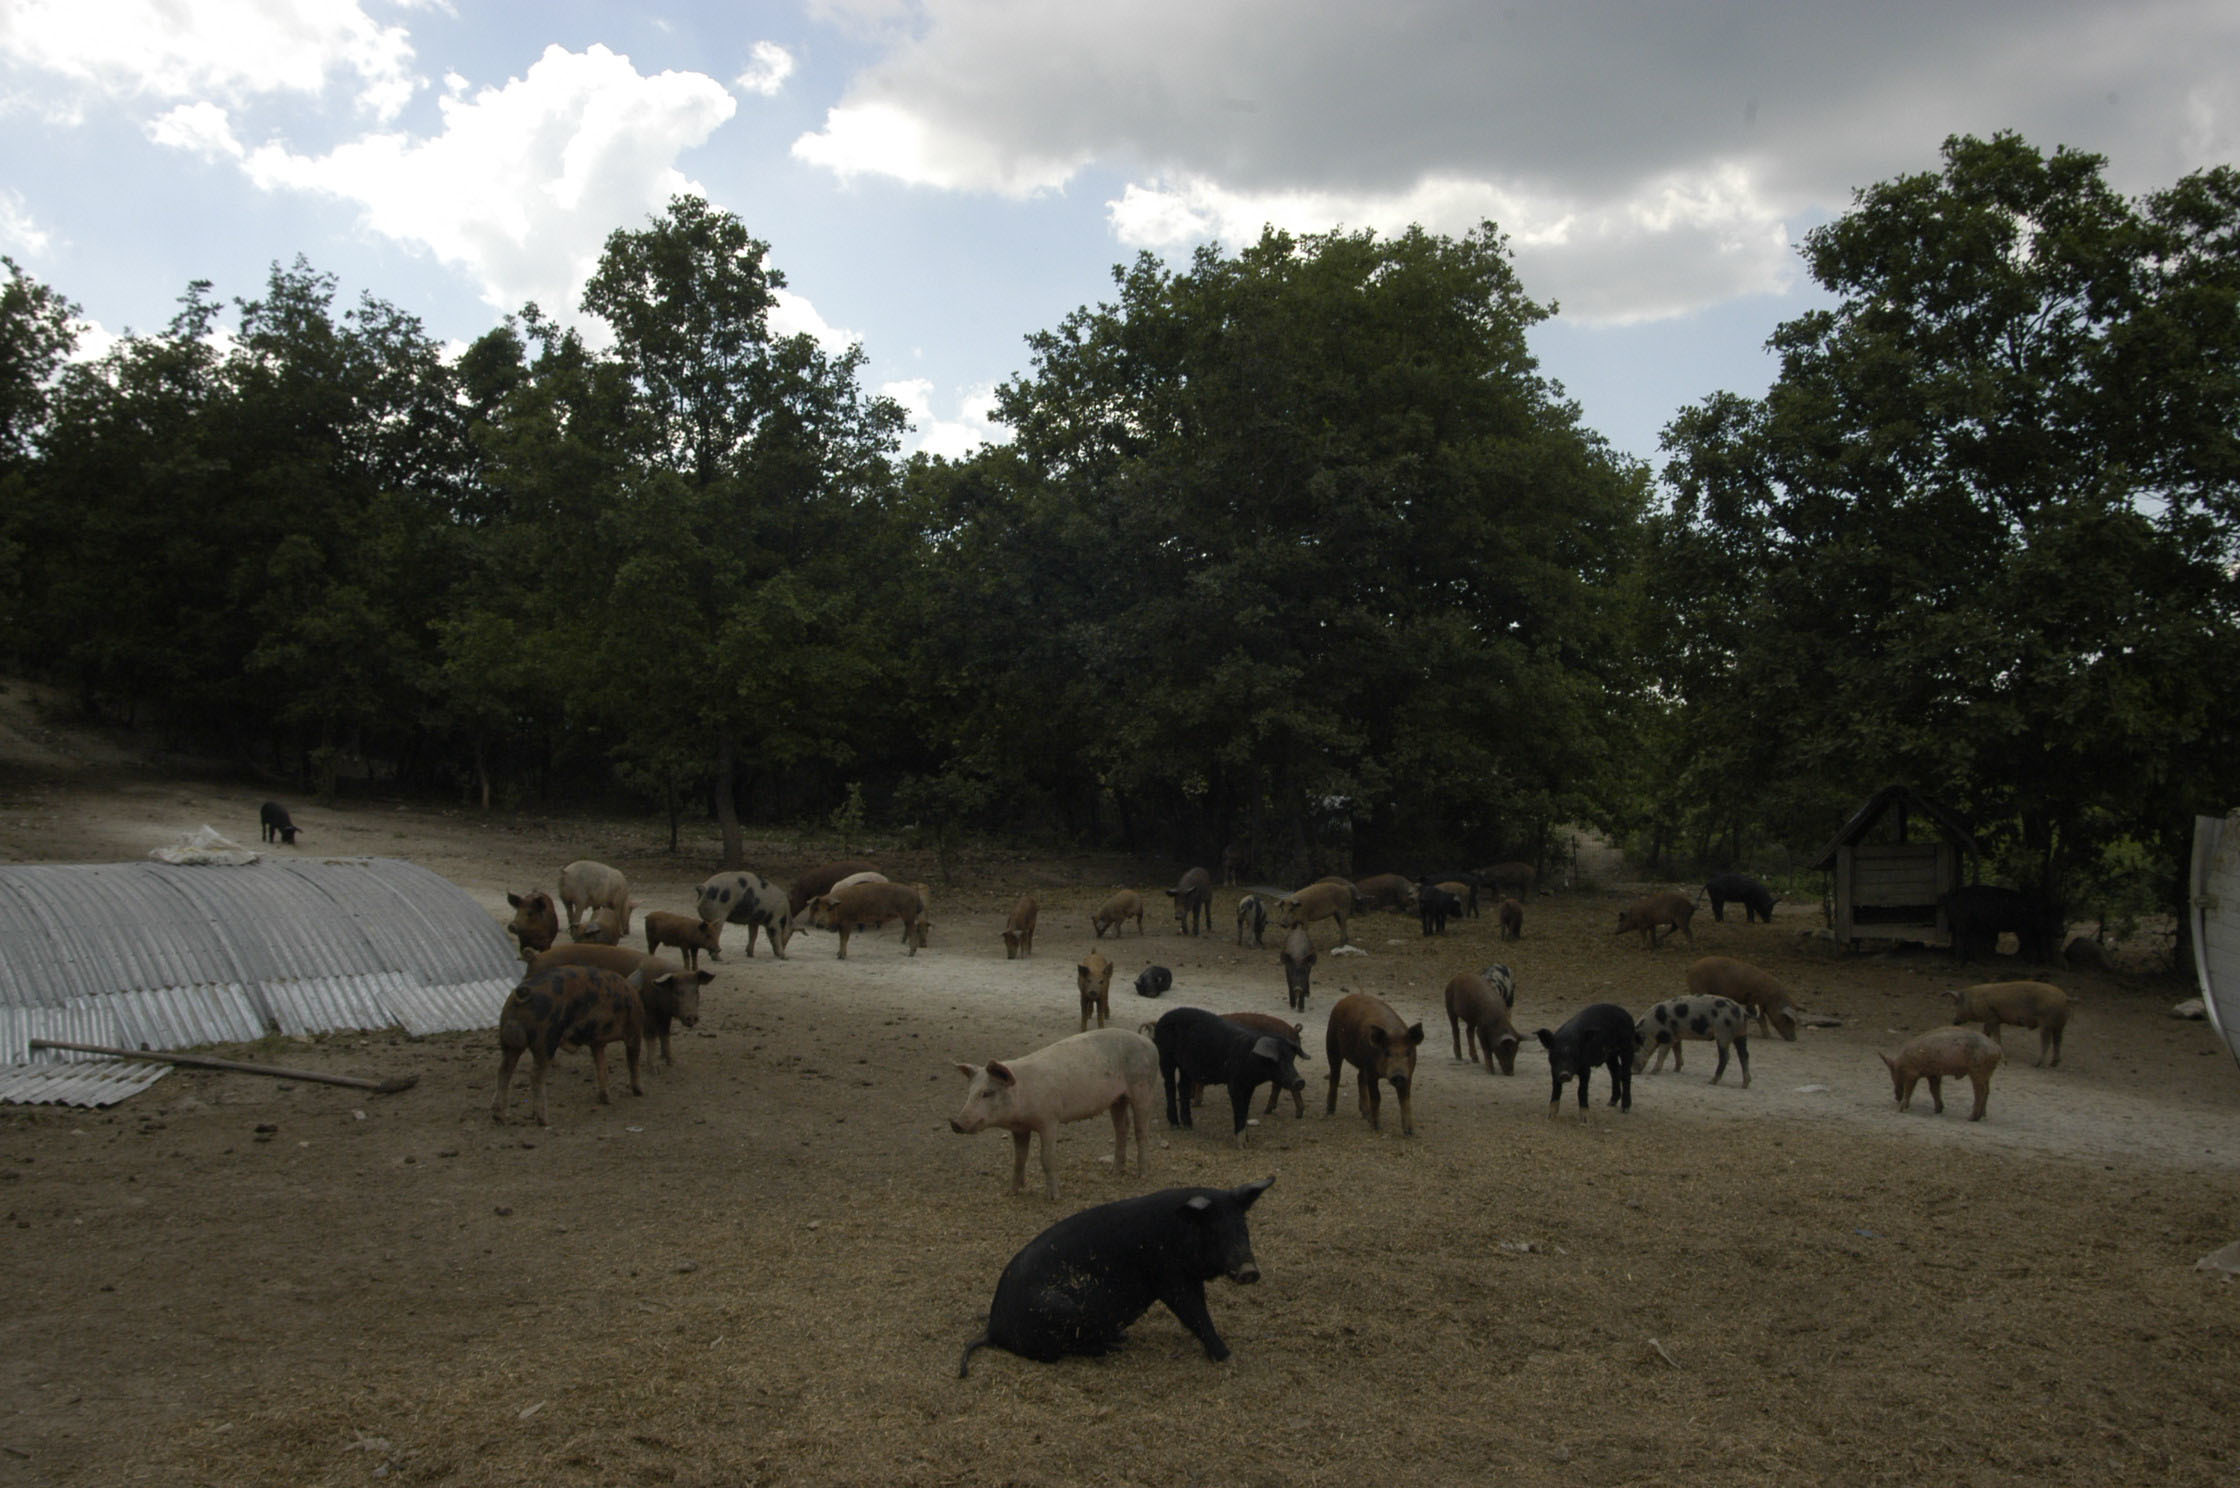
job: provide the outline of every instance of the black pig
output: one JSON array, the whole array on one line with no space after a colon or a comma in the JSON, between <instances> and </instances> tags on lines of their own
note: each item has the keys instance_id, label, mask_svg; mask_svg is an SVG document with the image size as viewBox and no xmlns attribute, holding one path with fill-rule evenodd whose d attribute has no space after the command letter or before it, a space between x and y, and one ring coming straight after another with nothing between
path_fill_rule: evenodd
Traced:
<instances>
[{"instance_id":1,"label":"black pig","mask_svg":"<svg viewBox=\"0 0 2240 1488\"><path fill-rule=\"evenodd\" d=\"M1589 1079L1594 1066L1607 1066L1613 1083L1610 1103L1630 1112L1630 1075L1639 1038L1635 1018L1621 1006L1601 1002L1582 1009L1553 1033L1543 1028L1536 1031L1536 1036L1548 1053L1552 1079L1551 1116L1559 1110L1563 1086L1574 1076L1578 1081L1578 1104L1583 1113L1589 1105Z\"/></svg>"},{"instance_id":2,"label":"black pig","mask_svg":"<svg viewBox=\"0 0 2240 1488\"><path fill-rule=\"evenodd\" d=\"M1171 970L1165 967L1154 965L1147 968L1136 977L1134 984L1137 995L1148 998L1156 998L1172 988L1173 978Z\"/></svg>"},{"instance_id":3,"label":"black pig","mask_svg":"<svg viewBox=\"0 0 2240 1488\"><path fill-rule=\"evenodd\" d=\"M1303 1091L1304 1081L1294 1065L1301 1052L1293 1042L1239 1026L1200 1008L1175 1008L1158 1020L1152 1038L1159 1051L1169 1128L1193 1126L1189 1101L1177 1101L1177 1083L1227 1086L1232 1104L1235 1141L1241 1147L1244 1143L1253 1094L1260 1083L1272 1082L1283 1090Z\"/></svg>"},{"instance_id":4,"label":"black pig","mask_svg":"<svg viewBox=\"0 0 2240 1488\"><path fill-rule=\"evenodd\" d=\"M289 812L285 806L275 801L265 801L259 808L261 840L268 843L278 840L284 845L294 846L299 828L293 823Z\"/></svg>"},{"instance_id":5,"label":"black pig","mask_svg":"<svg viewBox=\"0 0 2240 1488\"><path fill-rule=\"evenodd\" d=\"M1230 1355L1207 1310L1203 1283L1220 1275L1247 1285L1259 1278L1245 1214L1274 1178L1236 1188L1174 1188L1081 1211L1043 1231L1012 1258L1000 1277L984 1334L964 1346L958 1377L966 1377L972 1352L989 1344L1038 1362L1053 1362L1068 1354L1101 1355L1123 1343L1126 1329L1156 1301L1163 1302L1202 1343L1209 1359L1219 1363Z\"/></svg>"},{"instance_id":6,"label":"black pig","mask_svg":"<svg viewBox=\"0 0 2240 1488\"><path fill-rule=\"evenodd\" d=\"M1749 875L1729 872L1713 876L1706 884L1706 891L1715 920L1724 921L1724 909L1729 902L1738 902L1745 908L1746 922L1759 921L1770 922L1776 898L1765 885Z\"/></svg>"},{"instance_id":7,"label":"black pig","mask_svg":"<svg viewBox=\"0 0 2240 1488\"><path fill-rule=\"evenodd\" d=\"M2058 945L2063 922L2059 912L2038 898L2015 889L1989 885L1969 885L1952 889L1940 901L1951 931L1952 949L1957 960L1970 960L1979 949L1986 954L1995 953L2001 932L2016 933L2021 956L2039 960L2049 959Z\"/></svg>"},{"instance_id":8,"label":"black pig","mask_svg":"<svg viewBox=\"0 0 2240 1488\"><path fill-rule=\"evenodd\" d=\"M1464 914L1464 902L1452 892L1436 885L1424 884L1418 887L1418 911L1424 935L1444 934L1448 919L1460 917Z\"/></svg>"}]
</instances>

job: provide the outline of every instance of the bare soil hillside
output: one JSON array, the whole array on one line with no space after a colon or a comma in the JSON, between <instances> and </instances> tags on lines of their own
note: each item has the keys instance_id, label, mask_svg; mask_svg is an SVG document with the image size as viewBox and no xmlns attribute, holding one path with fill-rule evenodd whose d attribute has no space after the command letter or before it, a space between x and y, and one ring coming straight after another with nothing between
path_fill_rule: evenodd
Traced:
<instances>
[{"instance_id":1,"label":"bare soil hillside","mask_svg":"<svg viewBox=\"0 0 2240 1488\"><path fill-rule=\"evenodd\" d=\"M1073 972L1096 904L1120 881L1152 899L1149 933L1102 940L1125 980L1155 961L1177 982L1157 1003L1116 991L1115 1020L1129 1027L1175 1005L1284 1010L1275 950L1236 945L1224 889L1213 936L1179 935L1158 891L1188 865L978 854L947 884L927 861L874 841L867 855L934 892L932 946L907 958L895 936L798 936L788 960L726 954L702 1021L634 1094L597 1106L583 1054L562 1055L542 1130L519 1087L506 1123L493 1123L494 1037L369 1034L220 1051L350 1073L420 1077L403 1095L183 1071L111 1111L0 1107L0 1484L1325 1484L2162 1483L2222 1488L2240 1476L2240 1290L2194 1262L2240 1235L2240 1076L2206 1025L2169 1019L2180 983L2046 971L2078 1004L2060 1068L2033 1068L2036 1035L2011 1031L1985 1123L1966 1121L1967 1095L1900 1115L1876 1052L1943 1021L1938 989L2042 971L2007 959L1960 973L1941 955L1822 960L1806 947L1818 906L1781 905L1771 926L1697 919L1693 951L1610 934L1624 884L1534 899L1515 944L1480 917L1433 938L1393 914L1356 920L1357 957L1324 953L1307 1022L1309 1114L1263 1117L1238 1151L1219 1115L1190 1132L1155 1127L1151 1177L1114 1173L1102 1120L1064 1129L1060 1201L1008 1194L1009 1142L948 1130L964 1084L954 1063L1027 1052L1076 1029ZM1162 1307L1111 1357L1042 1367L992 1350L954 1377L1006 1259L1056 1217L1160 1184L1231 1184L1275 1176L1252 1218L1263 1281L1209 1293L1234 1359L1215 1366ZM1520 1027L1551 1026L1590 1000L1645 1007L1678 991L1691 954L1738 954L1769 968L1842 1025L1751 1043L1753 1083L1710 1086L1711 1052L1637 1083L1633 1110L1550 1108L1545 1059L1528 1046L1512 1079L1455 1060L1438 999L1449 974L1500 960L1516 970ZM196 775L44 720L19 684L0 697L0 860L131 860L206 823L250 843L264 789ZM655 822L477 814L388 801L327 808L290 798L304 853L407 856L454 880L491 910L583 855L623 868L643 906L685 910L716 849L703 829L674 857ZM1413 1138L1360 1119L1350 1078L1326 1116L1321 1021L1342 989L1373 991L1425 1026ZM1037 956L1007 963L997 933L1020 892L1042 902ZM757 841L753 865L781 880L839 850L837 842Z\"/></svg>"}]
</instances>

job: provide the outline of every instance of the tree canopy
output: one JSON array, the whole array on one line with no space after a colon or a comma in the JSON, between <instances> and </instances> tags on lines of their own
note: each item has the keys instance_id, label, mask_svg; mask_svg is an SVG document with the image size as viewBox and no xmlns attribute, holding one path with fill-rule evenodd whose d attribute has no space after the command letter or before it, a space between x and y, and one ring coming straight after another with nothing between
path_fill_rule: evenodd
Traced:
<instances>
[{"instance_id":1,"label":"tree canopy","mask_svg":"<svg viewBox=\"0 0 2240 1488\"><path fill-rule=\"evenodd\" d=\"M1678 714L1677 745L1697 768L1704 810L1737 819L1903 779L1969 810L2013 874L2060 891L2124 839L2152 839L2169 857L2199 809L2223 810L2235 786L2234 713L2214 682L2237 661L2234 498L2240 497L2240 176L2219 168L2133 203L2107 187L2100 158L2002 136L1948 140L1942 168L1862 190L1851 212L1807 237L1806 262L1840 303L1779 327L1780 374L1763 400L1720 396L1683 411L1666 432L1672 508L1656 522L1651 577Z\"/></svg>"}]
</instances>

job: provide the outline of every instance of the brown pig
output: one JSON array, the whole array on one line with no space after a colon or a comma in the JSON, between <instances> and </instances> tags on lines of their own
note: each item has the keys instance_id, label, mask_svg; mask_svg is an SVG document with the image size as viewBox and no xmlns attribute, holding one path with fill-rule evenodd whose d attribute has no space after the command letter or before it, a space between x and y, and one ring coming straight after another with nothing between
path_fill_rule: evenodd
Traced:
<instances>
[{"instance_id":1,"label":"brown pig","mask_svg":"<svg viewBox=\"0 0 2240 1488\"><path fill-rule=\"evenodd\" d=\"M516 912L505 929L517 939L524 955L549 949L558 936L559 919L552 896L541 890L530 890L522 894L507 893L506 899Z\"/></svg>"},{"instance_id":2,"label":"brown pig","mask_svg":"<svg viewBox=\"0 0 2240 1488\"><path fill-rule=\"evenodd\" d=\"M1285 976L1289 1006L1295 1011L1305 1011L1310 989L1311 973L1317 958L1311 938L1304 927L1291 929L1279 954Z\"/></svg>"},{"instance_id":3,"label":"brown pig","mask_svg":"<svg viewBox=\"0 0 2240 1488\"><path fill-rule=\"evenodd\" d=\"M1654 949L1658 942L1657 933L1658 927L1668 927L1686 936L1693 946L1692 921L1695 905L1687 895L1669 890L1648 896L1620 911L1616 934L1640 931L1646 948Z\"/></svg>"},{"instance_id":4,"label":"brown pig","mask_svg":"<svg viewBox=\"0 0 2240 1488\"><path fill-rule=\"evenodd\" d=\"M878 864L863 860L845 860L820 865L807 871L794 881L788 892L789 912L795 920L800 919L812 899L830 893L840 881L858 873L878 872Z\"/></svg>"},{"instance_id":5,"label":"brown pig","mask_svg":"<svg viewBox=\"0 0 2240 1488\"><path fill-rule=\"evenodd\" d=\"M712 973L681 970L674 962L627 947L580 942L557 946L529 960L527 976L566 966L585 966L606 969L630 981L639 990L646 1034L658 1040L663 1064L673 1064L668 1043L671 1019L692 1028L697 1023L700 988L713 979Z\"/></svg>"},{"instance_id":6,"label":"brown pig","mask_svg":"<svg viewBox=\"0 0 2240 1488\"><path fill-rule=\"evenodd\" d=\"M1501 1075L1512 1075L1515 1055L1522 1040L1510 1021L1509 1004L1486 975L1476 973L1458 973L1445 986L1444 997L1456 1059L1464 1059L1463 1032L1467 1030L1471 1063L1482 1059L1489 1072L1498 1064ZM1507 967L1488 968L1507 974Z\"/></svg>"},{"instance_id":7,"label":"brown pig","mask_svg":"<svg viewBox=\"0 0 2240 1488\"><path fill-rule=\"evenodd\" d=\"M1091 952L1077 967L1077 983L1080 999L1082 1031L1087 1031L1092 1011L1100 1029L1106 1027L1109 1016L1109 993L1113 967L1111 962L1099 953Z\"/></svg>"},{"instance_id":8,"label":"brown pig","mask_svg":"<svg viewBox=\"0 0 2240 1488\"><path fill-rule=\"evenodd\" d=\"M1954 1025L1982 1021L1984 1034L2004 1046L1999 1033L2003 1024L2039 1030L2041 1038L2037 1066L2059 1066L2062 1037L2069 1011L2068 997L2060 988L2048 983L2033 981L2012 981L1977 985L1940 994L1955 1000Z\"/></svg>"},{"instance_id":9,"label":"brown pig","mask_svg":"<svg viewBox=\"0 0 2240 1488\"><path fill-rule=\"evenodd\" d=\"M637 986L613 972L594 967L568 966L531 974L513 989L502 1009L498 1029L503 1061L491 1115L503 1123L511 1078L524 1051L532 1057L531 1083L536 1120L540 1126L549 1125L545 1096L546 1074L559 1048L590 1046L599 1103L609 1103L605 1045L620 1040L624 1045L632 1094L644 1094L639 1072L644 1015Z\"/></svg>"},{"instance_id":10,"label":"brown pig","mask_svg":"<svg viewBox=\"0 0 2240 1488\"><path fill-rule=\"evenodd\" d=\"M1417 887L1403 875L1389 873L1369 876L1353 883L1356 905L1363 914L1375 909L1387 909L1405 912L1415 909L1417 898Z\"/></svg>"},{"instance_id":11,"label":"brown pig","mask_svg":"<svg viewBox=\"0 0 2240 1488\"><path fill-rule=\"evenodd\" d=\"M1356 900L1352 884L1342 881L1312 884L1284 900L1285 917L1282 923L1287 928L1300 928L1324 918L1335 918L1338 929L1338 944L1348 944L1347 921L1356 911Z\"/></svg>"},{"instance_id":12,"label":"brown pig","mask_svg":"<svg viewBox=\"0 0 2240 1488\"><path fill-rule=\"evenodd\" d=\"M1371 993L1351 992L1332 1007L1326 1035L1326 1056L1329 1062L1326 1115L1334 1115L1341 1081L1348 1063L1357 1070L1359 1112L1381 1130L1381 1105L1378 1080L1390 1080L1399 1102L1403 1135L1413 1135L1411 1093L1417 1050L1425 1037L1421 1023L1406 1026L1388 1004Z\"/></svg>"},{"instance_id":13,"label":"brown pig","mask_svg":"<svg viewBox=\"0 0 2240 1488\"><path fill-rule=\"evenodd\" d=\"M1891 1072L1898 1109L1908 1111L1916 1082L1926 1077L1936 1112L1942 1114L1941 1082L1944 1078L1966 1076L1972 1082L1975 1099L1970 1121L1984 1119L1991 1078L2004 1057L1997 1043L1971 1029L1949 1027L1925 1033L1907 1042L1896 1056L1879 1055Z\"/></svg>"},{"instance_id":14,"label":"brown pig","mask_svg":"<svg viewBox=\"0 0 2240 1488\"><path fill-rule=\"evenodd\" d=\"M1796 1041L1800 1005L1783 984L1759 967L1735 958L1715 956L1699 958L1687 968L1686 978L1689 995L1700 998L1723 997L1733 1001L1755 1015L1761 1034L1776 1033L1786 1041Z\"/></svg>"},{"instance_id":15,"label":"brown pig","mask_svg":"<svg viewBox=\"0 0 2240 1488\"><path fill-rule=\"evenodd\" d=\"M661 911L648 911L643 918L648 954L656 953L663 945L676 945L686 968L698 971L698 957L704 950L712 959L720 961L720 938L724 922L705 922L697 917Z\"/></svg>"},{"instance_id":16,"label":"brown pig","mask_svg":"<svg viewBox=\"0 0 2240 1488\"><path fill-rule=\"evenodd\" d=\"M630 905L625 905L621 910L607 905L594 908L580 924L572 929L573 940L578 943L613 946L620 944L628 931Z\"/></svg>"},{"instance_id":17,"label":"brown pig","mask_svg":"<svg viewBox=\"0 0 2240 1488\"><path fill-rule=\"evenodd\" d=\"M1136 1138L1139 1178L1148 1171L1149 1113L1161 1102L1159 1057L1155 1045L1140 1034L1118 1029L1099 1029L1063 1039L1036 1052L1008 1061L956 1065L969 1081L965 1104L951 1123L952 1131L970 1135L994 1126L1012 1133L1015 1159L1012 1192L1022 1192L1030 1141L1039 1132L1048 1197L1059 1197L1052 1143L1058 1125L1109 1112L1113 1124L1115 1177L1124 1172L1128 1130L1132 1120Z\"/></svg>"},{"instance_id":18,"label":"brown pig","mask_svg":"<svg viewBox=\"0 0 2240 1488\"><path fill-rule=\"evenodd\" d=\"M1031 894L1020 898L1010 915L1002 935L1008 960L1031 956L1034 933L1038 916L1038 903Z\"/></svg>"},{"instance_id":19,"label":"brown pig","mask_svg":"<svg viewBox=\"0 0 2240 1488\"><path fill-rule=\"evenodd\" d=\"M1512 940L1520 939L1523 921L1523 907L1515 898L1506 898L1501 901L1497 911L1502 937Z\"/></svg>"},{"instance_id":20,"label":"brown pig","mask_svg":"<svg viewBox=\"0 0 2240 1488\"><path fill-rule=\"evenodd\" d=\"M861 882L817 896L808 902L810 927L838 933L837 959L846 959L849 938L853 933L877 928L899 920L908 954L914 957L924 944L930 923L925 914L926 900L924 886L877 882Z\"/></svg>"},{"instance_id":21,"label":"brown pig","mask_svg":"<svg viewBox=\"0 0 2240 1488\"><path fill-rule=\"evenodd\" d=\"M1100 938L1110 928L1117 937L1126 921L1132 918L1137 924L1139 935L1144 933L1143 921L1144 913L1140 896L1132 890L1120 890L1111 896L1091 918L1096 938Z\"/></svg>"}]
</instances>

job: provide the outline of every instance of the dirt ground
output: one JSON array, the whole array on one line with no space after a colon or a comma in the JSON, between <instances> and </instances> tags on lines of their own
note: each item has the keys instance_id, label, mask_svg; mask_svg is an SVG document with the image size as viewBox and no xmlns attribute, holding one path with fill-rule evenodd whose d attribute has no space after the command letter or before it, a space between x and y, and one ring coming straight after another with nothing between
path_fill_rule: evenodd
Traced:
<instances>
[{"instance_id":1,"label":"dirt ground","mask_svg":"<svg viewBox=\"0 0 2240 1488\"><path fill-rule=\"evenodd\" d=\"M831 937L804 932L787 961L726 955L702 1020L637 1095L595 1105L586 1057L563 1055L541 1131L518 1084L509 1121L493 1124L494 1037L357 1035L224 1051L354 1074L419 1076L403 1095L183 1071L110 1111L0 1107L0 1484L1383 1484L2108 1483L2231 1484L2240 1474L2240 1290L2194 1263L2240 1235L2240 1074L2208 1027L2165 1015L2190 989L2168 977L2053 974L2078 1004L2059 1069L2034 1068L2035 1035L2011 1032L1985 1123L1966 1121L1967 1097L1900 1115L1875 1052L1942 1021L1938 989L2035 971L2007 959L1960 976L1940 954L1825 960L1807 949L1818 905L1783 905L1771 926L1698 919L1695 950L1759 961L1842 1026L1752 1042L1754 1083L1709 1086L1710 1052L1637 1083L1633 1111L1549 1112L1545 1059L1529 1045L1510 1079L1456 1061L1438 999L1447 975L1500 960L1516 969L1520 1027L1552 1026L1589 1000L1644 1007L1680 991L1689 954L1609 934L1619 882L1534 900L1514 945L1479 918L1432 940L1397 915L1356 921L1359 956L1323 956L1307 1021L1309 1114L1264 1117L1237 1151L1220 1116L1191 1133L1155 1124L1151 1176L1115 1173L1102 1121L1063 1129L1060 1200L1008 1195L1009 1141L948 1130L964 1084L953 1064L1027 1052L1076 1029L1072 965L1093 943L1087 916L1116 881L1151 894L1150 934L1103 941L1123 982L1151 961L1174 969L1176 989L1154 1004L1119 990L1115 1020L1128 1027L1174 1005L1284 1010L1276 953L1233 943L1234 890L1218 894L1214 936L1181 936L1157 893L1185 865L981 854L945 885L929 862L874 841L868 855L935 888L932 947L909 959L892 933L858 940L840 963ZM1161 1185L1237 1183L1275 1176L1251 1220L1263 1281L1208 1289L1233 1359L1215 1366L1162 1307L1111 1357L1041 1366L992 1350L954 1377L1007 1258L1062 1214ZM15 687L0 703L0 860L131 860L205 823L252 842L261 789L138 762L129 748L38 724ZM704 829L672 857L657 823L511 816L379 802L295 808L304 853L406 856L446 875L491 909L581 855L621 866L643 905L683 909L716 853ZM1413 1138L1324 1106L1321 1022L1342 989L1374 991L1425 1028ZM1037 956L1006 963L997 931L1022 891L1042 901ZM753 866L784 880L838 843L757 841Z\"/></svg>"}]
</instances>

